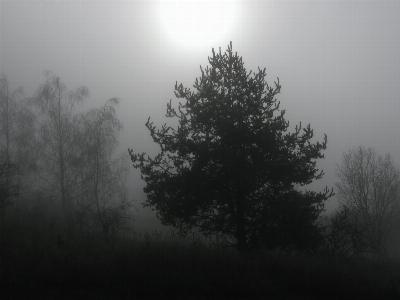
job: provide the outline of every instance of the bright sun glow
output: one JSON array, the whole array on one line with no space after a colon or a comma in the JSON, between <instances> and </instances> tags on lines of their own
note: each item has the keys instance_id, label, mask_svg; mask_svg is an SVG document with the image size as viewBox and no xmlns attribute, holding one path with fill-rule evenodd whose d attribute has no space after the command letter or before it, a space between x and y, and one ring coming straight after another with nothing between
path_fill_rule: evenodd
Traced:
<instances>
[{"instance_id":1,"label":"bright sun glow","mask_svg":"<svg viewBox=\"0 0 400 300\"><path fill-rule=\"evenodd\" d=\"M181 45L192 49L211 45L220 38L224 38L233 25L237 9L237 1L221 1L216 0L212 1L166 1L160 1L160 18L163 28L172 40L176 41Z\"/></svg>"}]
</instances>

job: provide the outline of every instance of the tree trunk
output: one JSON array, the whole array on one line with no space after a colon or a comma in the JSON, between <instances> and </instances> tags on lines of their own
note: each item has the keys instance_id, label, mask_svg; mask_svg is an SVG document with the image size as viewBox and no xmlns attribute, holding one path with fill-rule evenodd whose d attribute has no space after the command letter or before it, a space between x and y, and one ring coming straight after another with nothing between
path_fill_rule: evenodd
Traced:
<instances>
[{"instance_id":1,"label":"tree trunk","mask_svg":"<svg viewBox=\"0 0 400 300\"><path fill-rule=\"evenodd\" d=\"M236 199L236 231L237 247L238 251L242 254L246 253L248 250L245 225L245 211L244 198L239 181L237 184Z\"/></svg>"}]
</instances>

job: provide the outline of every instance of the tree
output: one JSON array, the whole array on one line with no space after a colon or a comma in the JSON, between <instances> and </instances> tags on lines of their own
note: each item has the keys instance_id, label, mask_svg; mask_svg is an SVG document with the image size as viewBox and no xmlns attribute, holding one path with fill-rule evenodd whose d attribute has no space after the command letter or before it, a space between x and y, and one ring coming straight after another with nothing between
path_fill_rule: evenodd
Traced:
<instances>
[{"instance_id":1,"label":"tree","mask_svg":"<svg viewBox=\"0 0 400 300\"><path fill-rule=\"evenodd\" d=\"M326 223L322 228L324 237L322 245L322 252L329 257L336 258L342 260L361 255L364 253L369 252L368 232L368 228L364 223L359 221L359 215L354 213L355 212L345 205L341 205L333 214L330 218L325 218Z\"/></svg>"},{"instance_id":2,"label":"tree","mask_svg":"<svg viewBox=\"0 0 400 300\"><path fill-rule=\"evenodd\" d=\"M83 165L81 177L82 191L79 204L78 213L80 224L88 226L93 230L102 232L106 238L110 233L113 237L120 231L126 229L126 222L130 216L129 212L133 204L126 199L125 182L127 173L126 162L126 156L115 157L114 153L119 144L119 134L124 126L117 117L115 108L119 103L119 98L112 98L100 109L94 108L88 113L82 116L84 119L84 124L82 132L84 139L81 152L82 156L81 162Z\"/></svg>"},{"instance_id":3,"label":"tree","mask_svg":"<svg viewBox=\"0 0 400 300\"><path fill-rule=\"evenodd\" d=\"M359 148L350 150L346 153L344 153L341 165L337 165L337 175L340 180L336 185L338 192L338 197L342 204L347 206L356 215L363 226L368 228L368 237L371 250L379 254L386 254L386 243L388 238L394 227L396 219L400 213L400 171L395 165L389 153L384 157L380 156L373 148L364 149L361 145Z\"/></svg>"},{"instance_id":4,"label":"tree","mask_svg":"<svg viewBox=\"0 0 400 300\"><path fill-rule=\"evenodd\" d=\"M33 133L34 116L27 108L27 106L22 102L21 97L23 93L22 87L14 90L10 89L6 75L1 75L0 78L0 191L0 202L1 218L3 221L5 214L5 207L11 205L15 199L15 196L19 195L23 182L34 159L29 154Z\"/></svg>"},{"instance_id":5,"label":"tree","mask_svg":"<svg viewBox=\"0 0 400 300\"><path fill-rule=\"evenodd\" d=\"M32 99L34 103L40 110L41 115L38 119L37 138L36 143L34 148L41 157L41 167L38 173L45 183L46 189L52 191L55 197L60 199L63 214L65 215L71 211L73 206L72 202L79 173L78 150L83 141L83 137L80 133L82 117L73 114L75 104L82 101L89 96L89 90L85 87L80 87L73 91L68 91L66 85L61 82L60 78L50 71L45 71L46 83L40 86L34 98Z\"/></svg>"},{"instance_id":6,"label":"tree","mask_svg":"<svg viewBox=\"0 0 400 300\"><path fill-rule=\"evenodd\" d=\"M279 102L274 98L280 91L279 78L273 89L265 81L266 71L259 69L257 73L247 72L241 57L232 53L232 42L225 53L212 51L212 56L208 59L211 67L200 68L202 75L194 83L195 92L175 83L175 97L185 99L184 104L180 103L177 110L169 102L166 116L179 118L179 127L175 129L165 124L158 130L149 119L146 124L152 138L161 147L161 152L152 159L144 153L138 154L129 149L134 168L139 168L146 183L144 190L148 197L144 205L155 208L163 224L175 226L184 232L196 227L206 234L217 234L230 241L233 247L244 253L261 247L306 248L318 242L319 232L315 222L323 207L323 203L333 191L315 192L294 190L294 184L307 185L324 174L316 169L316 159L325 157L320 152L326 148L327 138L321 143L312 144L313 132L309 125L303 129L300 124L293 133L286 133L290 123L284 120L285 110L279 111Z\"/></svg>"}]
</instances>

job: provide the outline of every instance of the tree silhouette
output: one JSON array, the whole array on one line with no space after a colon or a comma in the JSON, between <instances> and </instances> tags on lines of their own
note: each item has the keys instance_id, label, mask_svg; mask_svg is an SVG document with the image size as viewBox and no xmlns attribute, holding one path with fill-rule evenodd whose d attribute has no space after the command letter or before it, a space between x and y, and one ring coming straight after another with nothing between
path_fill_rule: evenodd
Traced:
<instances>
[{"instance_id":1,"label":"tree silhouette","mask_svg":"<svg viewBox=\"0 0 400 300\"><path fill-rule=\"evenodd\" d=\"M19 195L23 184L24 188L29 175L29 170L35 160L30 153L30 147L32 143L34 131L33 129L34 121L34 115L27 109L27 105L21 99L23 92L22 87L14 90L10 88L8 80L6 76L2 74L0 76L0 218L3 222L5 215L5 207L14 204L15 196Z\"/></svg>"},{"instance_id":2,"label":"tree silhouette","mask_svg":"<svg viewBox=\"0 0 400 300\"><path fill-rule=\"evenodd\" d=\"M337 166L337 174L340 180L336 185L338 190L338 197L342 205L348 206L349 210L358 218L351 218L349 222L365 227L368 237L371 251L385 255L387 254L386 245L388 239L390 235L397 226L396 221L400 213L400 170L395 165L389 154L384 157L380 156L373 148L365 148L361 146L343 154L342 163Z\"/></svg>"},{"instance_id":3,"label":"tree silhouette","mask_svg":"<svg viewBox=\"0 0 400 300\"><path fill-rule=\"evenodd\" d=\"M103 107L91 109L87 114L82 115L84 125L82 132L84 142L81 146L82 158L79 162L82 164L81 172L82 194L77 208L81 223L95 230L100 227L103 234L106 238L110 234L113 236L119 232L127 228L127 220L131 218L130 210L133 206L133 202L127 199L125 182L128 173L127 164L127 155L115 156L114 152L117 148L119 144L119 135L123 127L122 123L117 117L115 108L119 105L119 98L112 98L107 101ZM89 213L89 217L84 215Z\"/></svg>"},{"instance_id":4,"label":"tree silhouette","mask_svg":"<svg viewBox=\"0 0 400 300\"><path fill-rule=\"evenodd\" d=\"M173 108L171 101L167 106L167 117L177 117L180 125L175 129L165 124L158 130L149 119L146 124L154 141L160 145L161 152L152 159L144 153L138 154L129 149L134 168L139 168L146 183L144 190L148 197L144 205L155 208L163 224L175 226L184 232L196 227L206 234L217 234L223 237L242 253L262 247L275 248L305 248L315 245L320 237L315 221L323 208L323 203L333 192L326 189L320 193L295 190L294 184L307 185L324 174L318 171L315 160L324 157L320 150L326 149L327 138L321 143L312 144L313 131L309 125L305 128L297 125L294 133L287 133L289 123L284 118L285 111L281 110L275 97L280 91L279 78L273 89L265 82L266 71L259 69L257 73L247 72L241 57L232 53L232 42L225 53L212 51L209 61L210 67L200 68L202 75L194 83L195 92L175 83L175 97L185 99L185 103L179 103L178 109Z\"/></svg>"},{"instance_id":5,"label":"tree silhouette","mask_svg":"<svg viewBox=\"0 0 400 300\"><path fill-rule=\"evenodd\" d=\"M46 190L51 190L60 200L63 214L65 215L71 212L73 206L72 199L76 191L77 179L79 175L80 168L76 168L79 145L83 144L83 137L80 132L82 126L81 122L82 118L74 113L75 104L81 102L89 96L89 90L85 87L80 87L73 91L68 91L67 86L53 73L49 71L43 72L47 78L46 83L41 85L32 100L35 105L39 108L40 113L37 119L36 142L34 148L35 152L41 157L41 163L38 169L38 174L45 184Z\"/></svg>"}]
</instances>

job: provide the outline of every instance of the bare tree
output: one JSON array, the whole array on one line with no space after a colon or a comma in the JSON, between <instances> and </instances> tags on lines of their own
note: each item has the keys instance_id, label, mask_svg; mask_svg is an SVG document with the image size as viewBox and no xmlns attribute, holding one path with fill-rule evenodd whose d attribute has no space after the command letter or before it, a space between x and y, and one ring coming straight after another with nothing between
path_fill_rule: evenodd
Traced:
<instances>
[{"instance_id":1,"label":"bare tree","mask_svg":"<svg viewBox=\"0 0 400 300\"><path fill-rule=\"evenodd\" d=\"M29 111L21 98L23 94L22 86L12 91L6 76L2 74L0 77L0 178L0 190L1 188L0 202L1 218L4 219L5 213L5 207L14 203L15 196L19 195L20 189L30 167L34 162L33 157L29 155L30 146L33 134L33 126L34 118L33 114Z\"/></svg>"},{"instance_id":2,"label":"bare tree","mask_svg":"<svg viewBox=\"0 0 400 300\"><path fill-rule=\"evenodd\" d=\"M33 100L34 104L40 109L40 116L38 120L37 137L37 141L34 148L41 157L42 164L38 174L45 184L46 189L54 192L54 196L60 199L63 214L65 215L70 212L73 206L72 200L75 195L77 181L79 173L78 163L79 157L77 150L82 142L82 135L80 134L82 118L74 114L75 103L83 101L89 94L87 87L80 87L73 91L68 91L66 85L61 82L60 78L50 71L43 72L47 78L46 83L40 86Z\"/></svg>"},{"instance_id":3,"label":"bare tree","mask_svg":"<svg viewBox=\"0 0 400 300\"><path fill-rule=\"evenodd\" d=\"M85 123L83 131L84 141L82 150L84 166L82 174L82 196L78 213L82 221L96 231L101 231L106 238L109 234L114 235L126 228L126 222L130 216L129 211L132 206L131 202L127 200L125 184L126 176L128 171L127 167L127 156L114 157L114 153L119 144L119 134L123 126L117 117L115 108L119 103L119 98L112 98L106 102L104 106L99 109L93 109L84 117ZM82 217L86 211L86 220Z\"/></svg>"},{"instance_id":4,"label":"bare tree","mask_svg":"<svg viewBox=\"0 0 400 300\"><path fill-rule=\"evenodd\" d=\"M329 217L325 217L324 220L325 221L321 228L323 232L324 237L322 245L322 252L329 257L342 260L353 257L358 256L370 251L368 236L368 226L359 219L359 215L354 213L347 205L342 205Z\"/></svg>"},{"instance_id":5,"label":"bare tree","mask_svg":"<svg viewBox=\"0 0 400 300\"><path fill-rule=\"evenodd\" d=\"M400 173L399 168L395 166L389 154L384 157L378 155L374 149L370 148L366 149L362 146L343 154L342 164L337 166L337 175L341 181L336 184L338 197L342 204L346 205L351 211L368 229L367 231L369 239L371 250L380 254L386 254L386 243L390 234L395 227L395 218L400 214Z\"/></svg>"}]
</instances>

